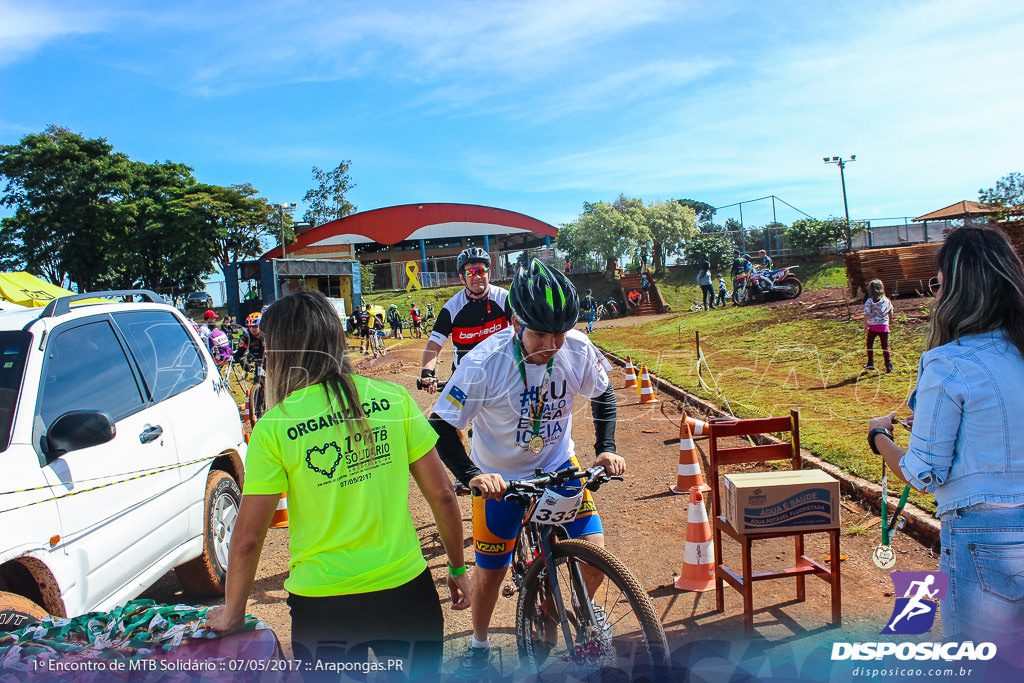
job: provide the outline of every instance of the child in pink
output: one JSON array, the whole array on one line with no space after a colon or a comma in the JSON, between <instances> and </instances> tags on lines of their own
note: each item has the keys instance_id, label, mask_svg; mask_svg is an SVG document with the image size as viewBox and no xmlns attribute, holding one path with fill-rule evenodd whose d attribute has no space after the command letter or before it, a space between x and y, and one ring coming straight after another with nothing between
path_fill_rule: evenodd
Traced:
<instances>
[{"instance_id":1,"label":"child in pink","mask_svg":"<svg viewBox=\"0 0 1024 683\"><path fill-rule=\"evenodd\" d=\"M890 373L893 369L889 341L890 323L892 318L893 308L890 300L885 296L884 285L880 279L873 279L868 286L870 297L866 300L864 308L864 326L867 336L867 363L863 369L874 370L873 355L874 340L876 336L880 339L880 344L882 349L886 372Z\"/></svg>"}]
</instances>

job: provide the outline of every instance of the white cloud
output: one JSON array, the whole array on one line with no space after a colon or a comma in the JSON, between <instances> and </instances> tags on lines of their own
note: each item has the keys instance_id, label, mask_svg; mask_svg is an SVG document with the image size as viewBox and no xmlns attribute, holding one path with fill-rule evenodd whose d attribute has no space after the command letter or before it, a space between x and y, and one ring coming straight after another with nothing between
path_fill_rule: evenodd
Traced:
<instances>
[{"instance_id":1,"label":"white cloud","mask_svg":"<svg viewBox=\"0 0 1024 683\"><path fill-rule=\"evenodd\" d=\"M46 2L19 3L12 0L0 0L0 67L15 62L32 54L44 46L63 37L74 34L85 34L105 30L111 19L107 12L79 8L67 10Z\"/></svg>"}]
</instances>

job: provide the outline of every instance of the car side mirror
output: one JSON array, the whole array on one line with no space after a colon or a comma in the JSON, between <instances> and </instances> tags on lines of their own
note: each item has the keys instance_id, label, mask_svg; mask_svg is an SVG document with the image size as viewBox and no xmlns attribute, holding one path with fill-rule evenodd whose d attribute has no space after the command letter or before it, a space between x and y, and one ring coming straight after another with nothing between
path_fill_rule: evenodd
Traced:
<instances>
[{"instance_id":1,"label":"car side mirror","mask_svg":"<svg viewBox=\"0 0 1024 683\"><path fill-rule=\"evenodd\" d=\"M52 423L45 437L47 448L47 461L52 460L68 452L103 444L113 439L116 433L116 428L108 414L102 411L90 410L74 410L63 414Z\"/></svg>"}]
</instances>

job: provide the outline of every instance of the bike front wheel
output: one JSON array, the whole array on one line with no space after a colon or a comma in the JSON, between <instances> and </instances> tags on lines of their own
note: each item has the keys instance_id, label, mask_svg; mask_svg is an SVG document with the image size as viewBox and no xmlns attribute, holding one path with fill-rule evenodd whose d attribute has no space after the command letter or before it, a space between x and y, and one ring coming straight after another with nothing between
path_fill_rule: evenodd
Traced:
<instances>
[{"instance_id":1,"label":"bike front wheel","mask_svg":"<svg viewBox=\"0 0 1024 683\"><path fill-rule=\"evenodd\" d=\"M253 385L249 395L250 411L250 425L255 426L256 421L261 418L266 411L266 405L265 390L262 383L257 382Z\"/></svg>"},{"instance_id":2,"label":"bike front wheel","mask_svg":"<svg viewBox=\"0 0 1024 683\"><path fill-rule=\"evenodd\" d=\"M559 595L565 611L565 623L559 620L551 578L543 561L534 561L523 582L518 601L516 622L517 642L523 666L526 670L557 680L600 680L624 675L626 681L641 678L661 679L668 670L668 649L665 634L652 602L637 580L621 562L605 549L578 539L552 543L552 557ZM592 576L600 576L601 582L588 599L583 580Z\"/></svg>"}]
</instances>

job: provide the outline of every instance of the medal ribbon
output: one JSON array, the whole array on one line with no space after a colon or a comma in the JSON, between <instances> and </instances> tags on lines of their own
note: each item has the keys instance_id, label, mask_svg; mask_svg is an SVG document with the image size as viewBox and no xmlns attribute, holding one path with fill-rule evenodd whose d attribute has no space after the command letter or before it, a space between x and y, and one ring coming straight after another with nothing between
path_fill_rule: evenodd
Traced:
<instances>
[{"instance_id":1,"label":"medal ribbon","mask_svg":"<svg viewBox=\"0 0 1024 683\"><path fill-rule=\"evenodd\" d=\"M531 426L534 436L538 436L542 420L542 414L544 399L544 390L547 385L550 378L553 364L553 356L547 363L544 377L541 383L537 388L537 401L536 406L531 402L529 409L531 420ZM527 392L531 389L528 382L525 369L525 361L520 348L521 341L514 337L513 342L514 353L517 362L517 366Z\"/></svg>"}]
</instances>

